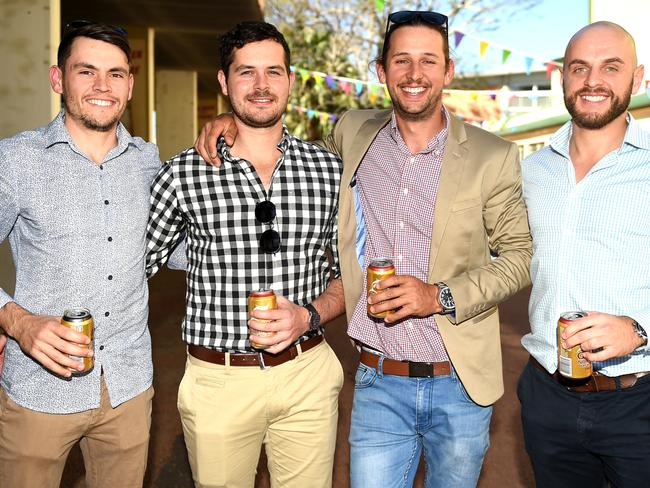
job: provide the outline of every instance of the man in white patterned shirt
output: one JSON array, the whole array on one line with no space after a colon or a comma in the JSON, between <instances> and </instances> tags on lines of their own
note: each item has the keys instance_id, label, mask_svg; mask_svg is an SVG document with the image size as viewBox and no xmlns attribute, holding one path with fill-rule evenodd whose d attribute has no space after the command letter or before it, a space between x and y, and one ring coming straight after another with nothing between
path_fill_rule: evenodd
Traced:
<instances>
[{"instance_id":1,"label":"man in white patterned shirt","mask_svg":"<svg viewBox=\"0 0 650 488\"><path fill-rule=\"evenodd\" d=\"M0 391L0 486L9 488L58 487L67 457L73 445L80 440L88 487L141 487L146 467L153 392L151 346L148 328L148 290L144 270L145 241L150 183L160 166L157 147L131 135L119 121L130 98L134 81L130 69L130 48L124 29L88 21L78 21L67 24L59 47L57 64L49 69L51 88L63 97L64 108L50 124L0 141L0 240L9 240L16 266L16 290L12 297L0 288L0 325L9 335ZM87 347L88 338L60 324L60 317L68 307L83 306L91 310L95 323L94 369L73 377L85 367L71 356L93 355Z\"/></svg>"},{"instance_id":2,"label":"man in white patterned shirt","mask_svg":"<svg viewBox=\"0 0 650 488\"><path fill-rule=\"evenodd\" d=\"M336 245L337 202L341 168L339 157L290 135L281 123L294 77L289 68L289 49L282 35L272 25L262 22L243 22L221 38L221 70L218 75L222 90L230 99L239 136L232 147L219 143L220 168L208 166L192 148L167 161L152 186L148 271L153 274L166 259L180 237L187 235L187 311L183 326L183 338L188 344L187 368L179 389L178 403L195 486L251 487L254 480L261 445L265 445L273 486L323 488L331 486L338 408L338 395L343 379L341 364L323 338L321 325L341 314L344 308ZM273 334L265 337L256 334L255 341L269 348L262 352L252 349L247 328L247 294L259 288L271 288L277 296L278 310L254 311L249 328ZM332 251L333 267L329 262L328 249Z\"/></svg>"},{"instance_id":3,"label":"man in white patterned shirt","mask_svg":"<svg viewBox=\"0 0 650 488\"><path fill-rule=\"evenodd\" d=\"M583 28L571 38L565 54L562 78L565 103L572 119L554 134L549 145L522 162L524 189L534 247L531 269L533 286L529 309L532 332L521 341L532 356L518 383L527 451L531 458L538 487L601 487L608 484L619 487L649 486L650 474L650 359L646 333L650 323L650 137L627 112L631 94L637 91L643 78L643 66L637 66L634 40L623 28L610 22L599 22ZM593 376L581 381L569 381L558 373L557 322L562 313L577 310L588 311L588 315L572 323L560 337L565 348L580 346L586 359L593 363Z\"/></svg>"}]
</instances>

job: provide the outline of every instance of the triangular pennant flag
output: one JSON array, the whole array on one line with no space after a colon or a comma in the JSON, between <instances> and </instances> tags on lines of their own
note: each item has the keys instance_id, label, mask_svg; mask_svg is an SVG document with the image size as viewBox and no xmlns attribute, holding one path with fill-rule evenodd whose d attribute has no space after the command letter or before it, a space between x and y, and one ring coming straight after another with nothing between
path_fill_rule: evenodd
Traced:
<instances>
[{"instance_id":1,"label":"triangular pennant flag","mask_svg":"<svg viewBox=\"0 0 650 488\"><path fill-rule=\"evenodd\" d=\"M310 109L308 109L307 112L307 116L310 118L314 117L316 113L315 112L314 110Z\"/></svg>"},{"instance_id":2,"label":"triangular pennant flag","mask_svg":"<svg viewBox=\"0 0 650 488\"><path fill-rule=\"evenodd\" d=\"M303 83L305 83L309 78L309 72L305 69L300 69L299 72Z\"/></svg>"},{"instance_id":3,"label":"triangular pennant flag","mask_svg":"<svg viewBox=\"0 0 650 488\"><path fill-rule=\"evenodd\" d=\"M375 7L377 12L382 13L384 9L385 4L385 0L375 0Z\"/></svg>"},{"instance_id":4,"label":"triangular pennant flag","mask_svg":"<svg viewBox=\"0 0 650 488\"><path fill-rule=\"evenodd\" d=\"M336 87L336 82L332 76L330 75L328 75L325 80L326 80L327 86L331 89L335 89Z\"/></svg>"},{"instance_id":5,"label":"triangular pennant flag","mask_svg":"<svg viewBox=\"0 0 650 488\"><path fill-rule=\"evenodd\" d=\"M506 49L504 49L502 53L502 64L505 64L511 54L511 51Z\"/></svg>"},{"instance_id":6,"label":"triangular pennant flag","mask_svg":"<svg viewBox=\"0 0 650 488\"><path fill-rule=\"evenodd\" d=\"M547 62L549 63L546 63L546 77L548 80L551 76L552 72L555 68L555 64L551 62Z\"/></svg>"},{"instance_id":7,"label":"triangular pennant flag","mask_svg":"<svg viewBox=\"0 0 650 488\"><path fill-rule=\"evenodd\" d=\"M385 98L389 100L390 98L390 94L386 85L383 86L384 92L384 94Z\"/></svg>"},{"instance_id":8,"label":"triangular pennant flag","mask_svg":"<svg viewBox=\"0 0 650 488\"><path fill-rule=\"evenodd\" d=\"M323 123L327 122L328 118L329 118L327 113L323 112L320 112L319 117L320 117L320 121Z\"/></svg>"},{"instance_id":9,"label":"triangular pennant flag","mask_svg":"<svg viewBox=\"0 0 650 488\"><path fill-rule=\"evenodd\" d=\"M349 82L345 81L341 81L340 84L340 86L343 91L346 95L349 95L351 91L351 86Z\"/></svg>"},{"instance_id":10,"label":"triangular pennant flag","mask_svg":"<svg viewBox=\"0 0 650 488\"><path fill-rule=\"evenodd\" d=\"M363 83L360 81L356 81L355 86L357 96L359 96L362 94L363 90Z\"/></svg>"},{"instance_id":11,"label":"triangular pennant flag","mask_svg":"<svg viewBox=\"0 0 650 488\"><path fill-rule=\"evenodd\" d=\"M319 74L314 74L313 76L317 85L317 86L321 86L323 82L323 80L322 76L318 75Z\"/></svg>"},{"instance_id":12,"label":"triangular pennant flag","mask_svg":"<svg viewBox=\"0 0 650 488\"><path fill-rule=\"evenodd\" d=\"M377 100L378 97L376 93L369 93L369 96L368 96L370 103L374 105Z\"/></svg>"},{"instance_id":13,"label":"triangular pennant flag","mask_svg":"<svg viewBox=\"0 0 650 488\"><path fill-rule=\"evenodd\" d=\"M459 48L458 47L464 36L464 35L462 32L458 31L454 31L454 38L455 48Z\"/></svg>"},{"instance_id":14,"label":"triangular pennant flag","mask_svg":"<svg viewBox=\"0 0 650 488\"><path fill-rule=\"evenodd\" d=\"M533 62L533 58L529 57L527 57L525 58L526 68L526 74L530 76L531 72Z\"/></svg>"},{"instance_id":15,"label":"triangular pennant flag","mask_svg":"<svg viewBox=\"0 0 650 488\"><path fill-rule=\"evenodd\" d=\"M487 41L480 41L480 58L483 58L488 48L489 44Z\"/></svg>"},{"instance_id":16,"label":"triangular pennant flag","mask_svg":"<svg viewBox=\"0 0 650 488\"><path fill-rule=\"evenodd\" d=\"M330 113L329 118L331 122L335 122L337 119L337 115L335 114L331 114Z\"/></svg>"}]
</instances>

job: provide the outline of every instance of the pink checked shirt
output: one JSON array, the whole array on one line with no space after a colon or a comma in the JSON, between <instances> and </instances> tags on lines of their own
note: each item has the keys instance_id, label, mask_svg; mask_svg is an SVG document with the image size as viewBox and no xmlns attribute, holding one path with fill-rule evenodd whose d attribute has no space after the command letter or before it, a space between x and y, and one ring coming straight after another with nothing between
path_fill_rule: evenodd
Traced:
<instances>
[{"instance_id":1,"label":"pink checked shirt","mask_svg":"<svg viewBox=\"0 0 650 488\"><path fill-rule=\"evenodd\" d=\"M449 117L447 111L442 108L446 121L445 128L432 139L425 149L416 154L412 154L399 133L394 113L390 122L378 134L361 163L356 176L366 226L365 269L372 259L379 257L392 257L398 275L408 274L427 282L434 212L444 151L448 133ZM348 332L351 337L393 359L428 362L449 360L444 345L433 316L422 318L408 318L394 325L386 326L383 321L375 322L367 316L367 295L365 287L351 319Z\"/></svg>"}]
</instances>

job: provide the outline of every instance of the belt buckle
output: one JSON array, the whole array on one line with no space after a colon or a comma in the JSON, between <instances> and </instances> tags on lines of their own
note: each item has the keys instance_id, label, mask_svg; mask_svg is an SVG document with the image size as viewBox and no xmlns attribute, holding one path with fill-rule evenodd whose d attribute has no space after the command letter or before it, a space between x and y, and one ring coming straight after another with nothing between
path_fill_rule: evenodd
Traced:
<instances>
[{"instance_id":1,"label":"belt buckle","mask_svg":"<svg viewBox=\"0 0 650 488\"><path fill-rule=\"evenodd\" d=\"M265 364L263 353L264 352L260 351L257 353L258 357L258 361L260 369L263 370L269 369L272 367Z\"/></svg>"},{"instance_id":2,"label":"belt buckle","mask_svg":"<svg viewBox=\"0 0 650 488\"><path fill-rule=\"evenodd\" d=\"M433 377L434 375L433 366L429 363L412 362L408 362L409 377Z\"/></svg>"}]
</instances>

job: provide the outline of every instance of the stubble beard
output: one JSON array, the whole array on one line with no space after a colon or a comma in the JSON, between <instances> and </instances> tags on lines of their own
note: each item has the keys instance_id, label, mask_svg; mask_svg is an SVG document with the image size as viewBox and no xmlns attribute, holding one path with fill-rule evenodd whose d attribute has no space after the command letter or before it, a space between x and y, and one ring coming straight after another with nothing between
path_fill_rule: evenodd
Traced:
<instances>
[{"instance_id":1,"label":"stubble beard","mask_svg":"<svg viewBox=\"0 0 650 488\"><path fill-rule=\"evenodd\" d=\"M437 94L432 94L421 109L414 111L409 109L400 102L399 97L392 96L393 107L396 113L403 119L411 121L421 121L430 118L436 114L436 108L439 105L442 98L442 92L438 92Z\"/></svg>"},{"instance_id":2,"label":"stubble beard","mask_svg":"<svg viewBox=\"0 0 650 488\"><path fill-rule=\"evenodd\" d=\"M102 132L108 132L114 129L118 123L124 111L124 109L106 122L102 122L84 113L81 109L77 110L74 102L64 94L63 97L65 113L69 116L81 122L85 128L93 131Z\"/></svg>"},{"instance_id":3,"label":"stubble beard","mask_svg":"<svg viewBox=\"0 0 650 488\"><path fill-rule=\"evenodd\" d=\"M281 103L278 107L285 107L281 111L280 109L269 112L265 112L255 113L256 112L246 110L244 103L240 104L231 102L232 110L235 116L244 124L252 128L269 128L275 126L282 118L287 102ZM259 93L255 96L271 96L267 93ZM272 97L276 100L277 100L277 97Z\"/></svg>"}]
</instances>

